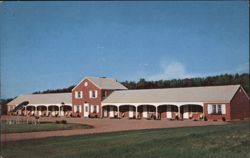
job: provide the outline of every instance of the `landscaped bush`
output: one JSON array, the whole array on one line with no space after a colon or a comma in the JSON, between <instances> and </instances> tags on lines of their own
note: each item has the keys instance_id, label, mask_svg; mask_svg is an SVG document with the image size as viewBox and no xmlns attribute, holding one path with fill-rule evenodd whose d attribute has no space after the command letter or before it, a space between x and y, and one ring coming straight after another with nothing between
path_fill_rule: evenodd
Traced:
<instances>
[{"instance_id":1,"label":"landscaped bush","mask_svg":"<svg viewBox=\"0 0 250 158\"><path fill-rule=\"evenodd\" d=\"M204 121L208 121L207 117L205 115L204 120Z\"/></svg>"},{"instance_id":2,"label":"landscaped bush","mask_svg":"<svg viewBox=\"0 0 250 158\"><path fill-rule=\"evenodd\" d=\"M61 123L63 124L67 124L67 121L66 120L62 120Z\"/></svg>"},{"instance_id":3,"label":"landscaped bush","mask_svg":"<svg viewBox=\"0 0 250 158\"><path fill-rule=\"evenodd\" d=\"M64 120L59 121L61 120L56 120L56 124L67 124L67 122L68 121Z\"/></svg>"},{"instance_id":4,"label":"landscaped bush","mask_svg":"<svg viewBox=\"0 0 250 158\"><path fill-rule=\"evenodd\" d=\"M177 114L175 117L176 120L179 120L179 116Z\"/></svg>"},{"instance_id":5,"label":"landscaped bush","mask_svg":"<svg viewBox=\"0 0 250 158\"><path fill-rule=\"evenodd\" d=\"M224 117L222 117L222 121L226 121L226 118Z\"/></svg>"}]
</instances>

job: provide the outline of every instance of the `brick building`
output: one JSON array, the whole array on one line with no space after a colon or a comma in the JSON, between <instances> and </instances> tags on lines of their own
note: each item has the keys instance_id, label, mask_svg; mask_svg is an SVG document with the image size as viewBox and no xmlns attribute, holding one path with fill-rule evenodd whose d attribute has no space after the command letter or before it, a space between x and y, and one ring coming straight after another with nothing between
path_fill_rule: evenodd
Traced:
<instances>
[{"instance_id":1,"label":"brick building","mask_svg":"<svg viewBox=\"0 0 250 158\"><path fill-rule=\"evenodd\" d=\"M184 119L201 119L206 118L209 120L228 120L249 118L250 114L249 103L249 98L242 86L240 85L211 86L203 87L172 88L154 89L129 90L120 83L113 79L107 78L85 77L73 88L72 93L44 94L23 95L18 97L7 104L9 112L14 112L20 115L28 115L59 116L63 116L70 114L69 116L86 118L93 117L102 118L109 117L132 118L164 118L173 119L177 118Z\"/></svg>"}]
</instances>

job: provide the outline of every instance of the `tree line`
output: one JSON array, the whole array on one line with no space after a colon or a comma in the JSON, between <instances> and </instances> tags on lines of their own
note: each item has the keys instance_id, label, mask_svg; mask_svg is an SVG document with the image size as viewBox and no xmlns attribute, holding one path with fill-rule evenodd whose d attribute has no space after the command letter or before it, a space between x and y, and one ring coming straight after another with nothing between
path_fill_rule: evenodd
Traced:
<instances>
[{"instance_id":1,"label":"tree line","mask_svg":"<svg viewBox=\"0 0 250 158\"><path fill-rule=\"evenodd\" d=\"M214 76L202 77L193 78L179 79L166 80L148 81L142 78L138 81L129 81L119 82L128 88L129 89L143 89L164 88L170 88L189 87L210 86L228 85L241 84L249 95L250 94L249 87L250 89L249 82L249 73L237 74L226 74ZM34 92L33 94L57 93L62 93L71 92L75 85L72 85L67 88L50 90Z\"/></svg>"},{"instance_id":2,"label":"tree line","mask_svg":"<svg viewBox=\"0 0 250 158\"><path fill-rule=\"evenodd\" d=\"M152 81L148 81L144 79L143 78L138 81L126 81L120 82L129 89L142 89L163 88L168 88L189 87L210 86L228 85L241 84L250 97L249 73L244 73L240 74L236 73L237 74L225 74L214 76L202 77L190 78L182 79L162 80ZM32 94L37 94L58 93L64 93L71 92L75 85L73 85L66 88L58 89L50 89L43 91L37 91ZM6 109L6 104L14 98L10 98L8 99L1 99L1 104L2 110L1 108L2 113L6 113L7 107Z\"/></svg>"}]
</instances>

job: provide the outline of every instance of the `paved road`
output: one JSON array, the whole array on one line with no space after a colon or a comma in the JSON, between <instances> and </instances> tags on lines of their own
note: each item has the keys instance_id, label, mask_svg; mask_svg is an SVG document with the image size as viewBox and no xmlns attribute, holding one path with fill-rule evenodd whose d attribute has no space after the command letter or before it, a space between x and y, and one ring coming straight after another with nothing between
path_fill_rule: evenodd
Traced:
<instances>
[{"instance_id":1,"label":"paved road","mask_svg":"<svg viewBox=\"0 0 250 158\"><path fill-rule=\"evenodd\" d=\"M39 121L53 121L65 119L70 123L74 123L89 124L95 127L91 129L75 129L69 130L51 131L31 132L23 133L19 133L1 134L1 141L5 142L8 141L13 141L30 139L45 138L47 137L64 136L81 135L88 134L105 133L110 132L123 131L134 130L147 129L168 128L183 127L196 126L219 125L223 125L227 123L219 121L218 122L210 121L194 121L190 120L178 121L170 121L166 119L158 120L140 120L118 119L93 119L71 118L58 118L46 117L42 117ZM16 116L2 116L1 119L4 120L13 120L17 119L22 120L20 119L26 120L26 117ZM35 118L28 117L30 120Z\"/></svg>"}]
</instances>

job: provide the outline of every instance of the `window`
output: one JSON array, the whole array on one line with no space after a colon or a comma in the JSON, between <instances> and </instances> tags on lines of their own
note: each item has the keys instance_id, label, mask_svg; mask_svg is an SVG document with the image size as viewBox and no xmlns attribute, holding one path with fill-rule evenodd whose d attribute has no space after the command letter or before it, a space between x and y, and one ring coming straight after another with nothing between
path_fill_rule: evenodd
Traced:
<instances>
[{"instance_id":1,"label":"window","mask_svg":"<svg viewBox=\"0 0 250 158\"><path fill-rule=\"evenodd\" d=\"M102 99L105 99L108 95L108 91L102 91Z\"/></svg>"},{"instance_id":2,"label":"window","mask_svg":"<svg viewBox=\"0 0 250 158\"><path fill-rule=\"evenodd\" d=\"M88 106L85 106L85 112L88 112Z\"/></svg>"},{"instance_id":3,"label":"window","mask_svg":"<svg viewBox=\"0 0 250 158\"><path fill-rule=\"evenodd\" d=\"M216 114L216 105L212 105L212 113L215 114Z\"/></svg>"},{"instance_id":4,"label":"window","mask_svg":"<svg viewBox=\"0 0 250 158\"><path fill-rule=\"evenodd\" d=\"M97 90L93 91L89 91L89 97L92 98L97 98Z\"/></svg>"},{"instance_id":5,"label":"window","mask_svg":"<svg viewBox=\"0 0 250 158\"><path fill-rule=\"evenodd\" d=\"M85 82L84 85L86 88L88 86L88 82Z\"/></svg>"},{"instance_id":6,"label":"window","mask_svg":"<svg viewBox=\"0 0 250 158\"><path fill-rule=\"evenodd\" d=\"M83 92L81 91L75 91L75 98L78 99L82 98L83 94Z\"/></svg>"},{"instance_id":7,"label":"window","mask_svg":"<svg viewBox=\"0 0 250 158\"><path fill-rule=\"evenodd\" d=\"M218 114L222 114L222 112L221 105L217 105L217 112Z\"/></svg>"},{"instance_id":8,"label":"window","mask_svg":"<svg viewBox=\"0 0 250 158\"><path fill-rule=\"evenodd\" d=\"M226 114L226 108L225 104L211 104L213 105L209 104L208 105L208 114L213 114L217 115Z\"/></svg>"},{"instance_id":9,"label":"window","mask_svg":"<svg viewBox=\"0 0 250 158\"><path fill-rule=\"evenodd\" d=\"M77 108L77 112L80 112L80 106L78 104Z\"/></svg>"},{"instance_id":10,"label":"window","mask_svg":"<svg viewBox=\"0 0 250 158\"><path fill-rule=\"evenodd\" d=\"M97 108L96 107L98 106L94 106L94 108L93 112L96 113L97 112Z\"/></svg>"}]
</instances>

